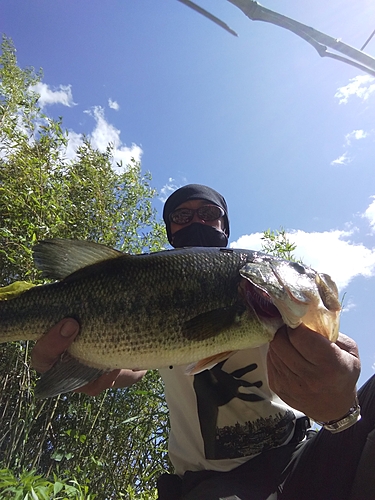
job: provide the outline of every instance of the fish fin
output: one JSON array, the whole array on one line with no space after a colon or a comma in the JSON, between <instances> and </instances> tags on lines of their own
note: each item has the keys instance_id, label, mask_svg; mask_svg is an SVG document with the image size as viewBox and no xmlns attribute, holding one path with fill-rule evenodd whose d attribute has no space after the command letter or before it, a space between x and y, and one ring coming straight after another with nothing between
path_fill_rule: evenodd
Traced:
<instances>
[{"instance_id":1,"label":"fish fin","mask_svg":"<svg viewBox=\"0 0 375 500\"><path fill-rule=\"evenodd\" d=\"M232 325L236 320L236 316L245 310L245 309L238 304L228 308L221 308L206 312L192 318L184 323L182 327L182 334L187 340L196 341L207 339L216 336L221 331Z\"/></svg>"},{"instance_id":2,"label":"fish fin","mask_svg":"<svg viewBox=\"0 0 375 500\"><path fill-rule=\"evenodd\" d=\"M195 375L203 371L208 370L212 368L217 364L227 359L237 351L226 351L221 353L205 358L197 362L189 364L186 369L185 372L186 375Z\"/></svg>"},{"instance_id":3,"label":"fish fin","mask_svg":"<svg viewBox=\"0 0 375 500\"><path fill-rule=\"evenodd\" d=\"M109 370L90 367L78 361L78 360L67 353L65 353L57 363L49 370L43 374L36 384L35 393L35 397L42 399L55 396L61 394L72 391L98 378Z\"/></svg>"},{"instance_id":4,"label":"fish fin","mask_svg":"<svg viewBox=\"0 0 375 500\"><path fill-rule=\"evenodd\" d=\"M34 262L37 268L43 271L43 276L55 279L62 279L80 269L98 262L126 255L119 251L98 243L87 241L63 239L51 239L43 240L33 247L33 254Z\"/></svg>"},{"instance_id":5,"label":"fish fin","mask_svg":"<svg viewBox=\"0 0 375 500\"><path fill-rule=\"evenodd\" d=\"M0 301L4 300L8 300L14 298L33 287L37 285L34 284L29 282L21 281L17 281L7 286L1 287L0 288Z\"/></svg>"}]
</instances>

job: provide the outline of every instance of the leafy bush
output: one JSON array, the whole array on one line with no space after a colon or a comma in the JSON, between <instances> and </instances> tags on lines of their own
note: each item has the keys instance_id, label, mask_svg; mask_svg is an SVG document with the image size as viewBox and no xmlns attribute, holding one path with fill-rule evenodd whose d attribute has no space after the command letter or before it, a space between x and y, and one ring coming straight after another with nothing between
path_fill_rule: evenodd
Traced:
<instances>
[{"instance_id":1,"label":"leafy bush","mask_svg":"<svg viewBox=\"0 0 375 500\"><path fill-rule=\"evenodd\" d=\"M12 471L8 469L0 469L0 499L25 500L92 500L96 498L95 494L89 493L89 487L80 485L76 480L66 480L58 479L55 475L53 482L35 473L35 471L23 472L17 478Z\"/></svg>"}]
</instances>

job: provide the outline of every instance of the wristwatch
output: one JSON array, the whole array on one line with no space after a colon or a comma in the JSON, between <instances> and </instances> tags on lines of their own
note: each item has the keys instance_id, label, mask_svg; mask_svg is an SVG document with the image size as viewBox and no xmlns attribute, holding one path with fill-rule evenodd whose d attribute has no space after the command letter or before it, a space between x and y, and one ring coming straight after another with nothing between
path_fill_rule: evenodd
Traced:
<instances>
[{"instance_id":1,"label":"wristwatch","mask_svg":"<svg viewBox=\"0 0 375 500\"><path fill-rule=\"evenodd\" d=\"M328 422L315 422L320 425L325 429L332 433L338 433L347 429L351 427L361 419L360 407L357 395L355 401L353 405L345 415L345 416L337 420L333 420Z\"/></svg>"}]
</instances>

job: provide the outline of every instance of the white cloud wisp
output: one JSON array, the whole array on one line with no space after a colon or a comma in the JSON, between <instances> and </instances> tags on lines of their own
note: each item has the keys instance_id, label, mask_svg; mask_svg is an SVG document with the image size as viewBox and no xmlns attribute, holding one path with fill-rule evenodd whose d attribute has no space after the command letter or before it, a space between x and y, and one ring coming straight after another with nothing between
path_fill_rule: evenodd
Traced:
<instances>
[{"instance_id":1,"label":"white cloud wisp","mask_svg":"<svg viewBox=\"0 0 375 500\"><path fill-rule=\"evenodd\" d=\"M355 96L359 98L364 101L368 99L375 90L375 85L374 78L369 75L359 75L351 80L348 85L338 88L335 97L339 100L339 104L347 104L351 96Z\"/></svg>"},{"instance_id":2,"label":"white cloud wisp","mask_svg":"<svg viewBox=\"0 0 375 500\"><path fill-rule=\"evenodd\" d=\"M351 158L348 156L348 152L344 152L341 156L331 162L331 165L346 165L350 163L351 162Z\"/></svg>"},{"instance_id":3,"label":"white cloud wisp","mask_svg":"<svg viewBox=\"0 0 375 500\"><path fill-rule=\"evenodd\" d=\"M108 100L108 106L112 109L118 111L120 107L118 103L115 101L113 101L110 97Z\"/></svg>"},{"instance_id":4,"label":"white cloud wisp","mask_svg":"<svg viewBox=\"0 0 375 500\"><path fill-rule=\"evenodd\" d=\"M59 85L58 89L56 90L51 89L49 85L39 82L30 88L40 96L38 102L39 106L43 109L46 105L61 104L70 108L76 104L73 100L71 85Z\"/></svg>"},{"instance_id":5,"label":"white cloud wisp","mask_svg":"<svg viewBox=\"0 0 375 500\"><path fill-rule=\"evenodd\" d=\"M353 130L352 132L347 134L345 137L345 142L347 145L351 145L352 141L355 140L359 140L368 137L369 133L368 133L363 130Z\"/></svg>"},{"instance_id":6,"label":"white cloud wisp","mask_svg":"<svg viewBox=\"0 0 375 500\"><path fill-rule=\"evenodd\" d=\"M165 202L170 195L180 187L182 186L180 185L176 185L175 183L175 179L174 179L170 177L165 185L161 188L160 193L159 199L162 203L166 203Z\"/></svg>"},{"instance_id":7,"label":"white cloud wisp","mask_svg":"<svg viewBox=\"0 0 375 500\"><path fill-rule=\"evenodd\" d=\"M375 196L372 196L373 201L370 204L366 210L362 215L362 217L367 218L372 229L373 230L375 230Z\"/></svg>"}]
</instances>

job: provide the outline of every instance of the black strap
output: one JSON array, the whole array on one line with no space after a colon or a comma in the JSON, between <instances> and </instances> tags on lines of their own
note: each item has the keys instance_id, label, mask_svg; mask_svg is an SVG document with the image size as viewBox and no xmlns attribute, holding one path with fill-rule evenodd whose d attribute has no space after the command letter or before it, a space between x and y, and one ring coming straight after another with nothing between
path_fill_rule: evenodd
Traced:
<instances>
[{"instance_id":1,"label":"black strap","mask_svg":"<svg viewBox=\"0 0 375 500\"><path fill-rule=\"evenodd\" d=\"M294 434L290 442L291 443L297 443L301 441L306 437L308 429L311 427L310 419L308 417L304 416L305 417L298 418L296 421L295 429Z\"/></svg>"}]
</instances>

